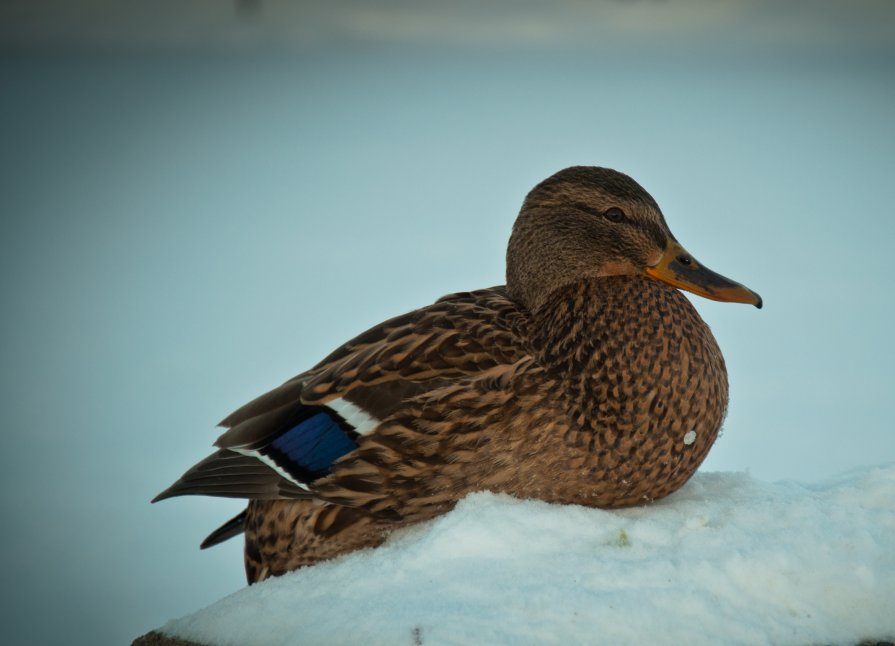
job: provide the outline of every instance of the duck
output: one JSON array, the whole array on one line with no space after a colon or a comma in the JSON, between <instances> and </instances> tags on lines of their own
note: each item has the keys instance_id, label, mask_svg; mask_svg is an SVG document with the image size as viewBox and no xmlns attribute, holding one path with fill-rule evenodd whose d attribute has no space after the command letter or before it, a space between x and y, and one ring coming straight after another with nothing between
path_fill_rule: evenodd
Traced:
<instances>
[{"instance_id":1,"label":"duck","mask_svg":"<svg viewBox=\"0 0 895 646\"><path fill-rule=\"evenodd\" d=\"M430 305L387 320L343 344L311 368L242 406L223 420L215 452L191 468L152 502L181 495L206 495L247 499L247 508L209 535L202 549L245 533L244 564L249 584L360 549L380 546L394 530L445 514L470 492L487 491L560 504L615 508L649 504L676 491L696 472L718 435L728 406L728 379L724 359L712 332L680 289L711 300L763 306L759 294L701 265L673 236L655 199L631 177L607 167L575 166L560 171L536 185L526 196L513 226L506 252L506 285L450 294Z\"/></svg>"}]
</instances>

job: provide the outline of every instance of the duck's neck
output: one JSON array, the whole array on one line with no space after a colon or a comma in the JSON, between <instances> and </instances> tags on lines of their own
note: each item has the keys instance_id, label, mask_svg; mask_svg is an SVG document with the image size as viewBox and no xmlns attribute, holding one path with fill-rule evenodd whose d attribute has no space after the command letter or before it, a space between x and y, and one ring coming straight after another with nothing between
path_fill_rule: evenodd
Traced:
<instances>
[{"instance_id":1,"label":"duck's neck","mask_svg":"<svg viewBox=\"0 0 895 646\"><path fill-rule=\"evenodd\" d=\"M616 276L585 279L554 291L534 314L535 350L541 363L551 371L567 378L612 371L614 365L629 362L624 371L634 369L641 357L655 353L662 346L667 348L671 337L681 337L697 326L705 327L689 301L674 288L645 277ZM643 354L648 346L654 350Z\"/></svg>"}]
</instances>

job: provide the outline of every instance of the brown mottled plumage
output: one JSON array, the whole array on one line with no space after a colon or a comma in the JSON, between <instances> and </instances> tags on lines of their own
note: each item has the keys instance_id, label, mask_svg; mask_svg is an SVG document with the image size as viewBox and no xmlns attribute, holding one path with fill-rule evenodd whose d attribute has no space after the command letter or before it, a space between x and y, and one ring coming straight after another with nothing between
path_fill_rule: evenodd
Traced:
<instances>
[{"instance_id":1,"label":"brown mottled plumage","mask_svg":"<svg viewBox=\"0 0 895 646\"><path fill-rule=\"evenodd\" d=\"M488 490L551 502L613 507L643 504L674 492L694 473L715 440L726 411L728 388L724 361L713 335L677 286L713 299L762 305L758 295L700 266L674 239L655 201L631 178L606 168L575 167L560 172L538 185L527 197L514 227L507 253L507 286L450 295L432 305L382 323L339 348L314 368L244 406L221 423L229 429L216 443L220 450L193 468L157 499L191 493L250 498L247 510L206 539L210 545L246 530L246 570L250 583L359 548L380 544L391 530L447 512L469 491Z\"/></svg>"}]
</instances>

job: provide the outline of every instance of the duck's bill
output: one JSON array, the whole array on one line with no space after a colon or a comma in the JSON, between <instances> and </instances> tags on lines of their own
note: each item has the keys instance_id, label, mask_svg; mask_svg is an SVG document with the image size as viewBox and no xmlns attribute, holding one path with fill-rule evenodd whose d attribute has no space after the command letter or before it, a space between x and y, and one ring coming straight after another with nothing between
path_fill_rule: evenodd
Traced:
<instances>
[{"instance_id":1,"label":"duck's bill","mask_svg":"<svg viewBox=\"0 0 895 646\"><path fill-rule=\"evenodd\" d=\"M762 299L757 293L703 266L676 241L671 241L657 264L644 270L647 275L678 288L686 290L709 299L718 301L751 304L758 308L762 308Z\"/></svg>"}]
</instances>

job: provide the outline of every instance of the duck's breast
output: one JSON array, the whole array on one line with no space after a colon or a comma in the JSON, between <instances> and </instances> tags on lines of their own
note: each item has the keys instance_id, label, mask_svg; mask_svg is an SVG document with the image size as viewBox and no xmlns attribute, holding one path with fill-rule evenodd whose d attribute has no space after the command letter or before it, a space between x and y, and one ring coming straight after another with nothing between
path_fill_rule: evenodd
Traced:
<instances>
[{"instance_id":1,"label":"duck's breast","mask_svg":"<svg viewBox=\"0 0 895 646\"><path fill-rule=\"evenodd\" d=\"M635 505L660 498L680 488L697 469L717 437L727 409L728 385L724 361L713 335L690 302L677 290L647 278L617 277L585 281L562 290L539 313L541 321L537 356L557 385L556 404L566 415L561 431L562 449L554 451L556 463L545 466L545 474L555 485L556 500L608 507Z\"/></svg>"}]
</instances>

